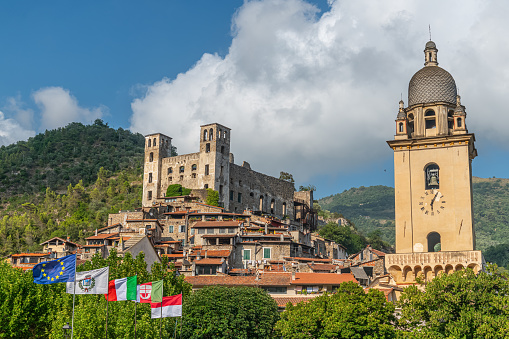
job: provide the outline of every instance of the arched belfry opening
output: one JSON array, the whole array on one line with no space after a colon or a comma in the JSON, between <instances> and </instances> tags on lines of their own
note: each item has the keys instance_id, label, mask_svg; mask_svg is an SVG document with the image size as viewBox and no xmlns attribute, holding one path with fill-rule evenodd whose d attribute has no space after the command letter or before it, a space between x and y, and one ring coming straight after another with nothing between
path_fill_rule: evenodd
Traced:
<instances>
[{"instance_id":1,"label":"arched belfry opening","mask_svg":"<svg viewBox=\"0 0 509 339\"><path fill-rule=\"evenodd\" d=\"M427 237L428 247L428 252L437 252L441 251L441 237L439 233L435 232L430 232Z\"/></svg>"},{"instance_id":2,"label":"arched belfry opening","mask_svg":"<svg viewBox=\"0 0 509 339\"><path fill-rule=\"evenodd\" d=\"M426 166L424 170L425 178L425 189L439 189L440 185L439 174L439 166L435 163L431 163Z\"/></svg>"}]
</instances>

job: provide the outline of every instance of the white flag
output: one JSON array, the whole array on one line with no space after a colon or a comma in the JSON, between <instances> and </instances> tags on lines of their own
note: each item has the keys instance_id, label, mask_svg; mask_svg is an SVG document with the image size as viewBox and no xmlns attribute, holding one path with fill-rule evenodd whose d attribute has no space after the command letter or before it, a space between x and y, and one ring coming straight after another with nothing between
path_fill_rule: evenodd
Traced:
<instances>
[{"instance_id":1,"label":"white flag","mask_svg":"<svg viewBox=\"0 0 509 339\"><path fill-rule=\"evenodd\" d=\"M108 294L109 267L106 267L98 269L89 271L80 272L76 272L76 284L75 289L72 282L67 282L66 288L66 292L70 294L74 294L74 290L76 294Z\"/></svg>"}]
</instances>

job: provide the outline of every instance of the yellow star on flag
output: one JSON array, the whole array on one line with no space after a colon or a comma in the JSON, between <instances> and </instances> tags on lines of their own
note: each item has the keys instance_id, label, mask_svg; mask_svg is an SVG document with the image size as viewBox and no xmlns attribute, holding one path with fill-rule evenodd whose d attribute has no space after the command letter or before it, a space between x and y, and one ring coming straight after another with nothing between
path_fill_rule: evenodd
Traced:
<instances>
[{"instance_id":1,"label":"yellow star on flag","mask_svg":"<svg viewBox=\"0 0 509 339\"><path fill-rule=\"evenodd\" d=\"M63 275L63 271L62 272L61 270L60 275Z\"/></svg>"},{"instance_id":2,"label":"yellow star on flag","mask_svg":"<svg viewBox=\"0 0 509 339\"><path fill-rule=\"evenodd\" d=\"M46 277L46 273L44 273L43 276Z\"/></svg>"},{"instance_id":3,"label":"yellow star on flag","mask_svg":"<svg viewBox=\"0 0 509 339\"><path fill-rule=\"evenodd\" d=\"M50 277L47 277L48 280L50 280Z\"/></svg>"},{"instance_id":4,"label":"yellow star on flag","mask_svg":"<svg viewBox=\"0 0 509 339\"><path fill-rule=\"evenodd\" d=\"M58 279L60 277L58 275L54 278Z\"/></svg>"},{"instance_id":5,"label":"yellow star on flag","mask_svg":"<svg viewBox=\"0 0 509 339\"><path fill-rule=\"evenodd\" d=\"M44 267L47 265L45 264L41 265Z\"/></svg>"},{"instance_id":6,"label":"yellow star on flag","mask_svg":"<svg viewBox=\"0 0 509 339\"><path fill-rule=\"evenodd\" d=\"M42 269L41 272L44 272L46 270Z\"/></svg>"},{"instance_id":7,"label":"yellow star on flag","mask_svg":"<svg viewBox=\"0 0 509 339\"><path fill-rule=\"evenodd\" d=\"M62 270L65 270L65 266L62 266Z\"/></svg>"},{"instance_id":8,"label":"yellow star on flag","mask_svg":"<svg viewBox=\"0 0 509 339\"><path fill-rule=\"evenodd\" d=\"M54 281L54 278L51 278L51 281Z\"/></svg>"},{"instance_id":9,"label":"yellow star on flag","mask_svg":"<svg viewBox=\"0 0 509 339\"><path fill-rule=\"evenodd\" d=\"M61 265L65 265L63 264L65 263L61 262L60 261Z\"/></svg>"}]
</instances>

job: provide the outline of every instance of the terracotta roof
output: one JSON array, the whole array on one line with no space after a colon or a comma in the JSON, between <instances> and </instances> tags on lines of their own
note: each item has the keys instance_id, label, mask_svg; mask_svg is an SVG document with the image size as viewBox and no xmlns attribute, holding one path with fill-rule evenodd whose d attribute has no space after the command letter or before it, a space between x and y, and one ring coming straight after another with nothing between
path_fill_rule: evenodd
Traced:
<instances>
[{"instance_id":1,"label":"terracotta roof","mask_svg":"<svg viewBox=\"0 0 509 339\"><path fill-rule=\"evenodd\" d=\"M102 247L106 245L103 244L98 244L94 245L86 245L82 246L85 248L89 248Z\"/></svg>"},{"instance_id":2,"label":"terracotta roof","mask_svg":"<svg viewBox=\"0 0 509 339\"><path fill-rule=\"evenodd\" d=\"M185 280L193 285L198 286L223 285L224 286L289 286L291 279L291 273L262 273L259 280L256 280L256 275L246 276L232 276L226 275L222 276L216 275L207 275L191 276L185 277Z\"/></svg>"},{"instance_id":3,"label":"terracotta roof","mask_svg":"<svg viewBox=\"0 0 509 339\"><path fill-rule=\"evenodd\" d=\"M12 254L11 257L41 257L49 255L51 253L22 253L18 254Z\"/></svg>"},{"instance_id":4,"label":"terracotta roof","mask_svg":"<svg viewBox=\"0 0 509 339\"><path fill-rule=\"evenodd\" d=\"M202 238L232 238L236 236L236 234L210 234L206 235L202 235Z\"/></svg>"},{"instance_id":5,"label":"terracotta roof","mask_svg":"<svg viewBox=\"0 0 509 339\"><path fill-rule=\"evenodd\" d=\"M239 227L240 223L242 223L242 221L198 221L193 227L192 225L193 228L210 227Z\"/></svg>"},{"instance_id":6,"label":"terracotta roof","mask_svg":"<svg viewBox=\"0 0 509 339\"><path fill-rule=\"evenodd\" d=\"M222 264L222 260L221 259L211 258L204 258L202 259L193 261L197 264L202 265L220 265Z\"/></svg>"},{"instance_id":7,"label":"terracotta roof","mask_svg":"<svg viewBox=\"0 0 509 339\"><path fill-rule=\"evenodd\" d=\"M333 264L312 264L308 263L308 266L314 271L329 271L336 270L338 266Z\"/></svg>"},{"instance_id":8,"label":"terracotta roof","mask_svg":"<svg viewBox=\"0 0 509 339\"><path fill-rule=\"evenodd\" d=\"M372 249L372 252L379 256L384 256L387 254L383 252L375 249Z\"/></svg>"},{"instance_id":9,"label":"terracotta roof","mask_svg":"<svg viewBox=\"0 0 509 339\"><path fill-rule=\"evenodd\" d=\"M164 256L170 258L182 258L185 256L182 254L161 254L161 256Z\"/></svg>"},{"instance_id":10,"label":"terracotta roof","mask_svg":"<svg viewBox=\"0 0 509 339\"><path fill-rule=\"evenodd\" d=\"M115 223L117 224L113 224L109 226L108 226L98 229L98 232L111 228L121 226L121 224L119 223Z\"/></svg>"},{"instance_id":11,"label":"terracotta roof","mask_svg":"<svg viewBox=\"0 0 509 339\"><path fill-rule=\"evenodd\" d=\"M181 241L177 240L173 241L160 241L159 244L172 244L181 243Z\"/></svg>"},{"instance_id":12,"label":"terracotta roof","mask_svg":"<svg viewBox=\"0 0 509 339\"><path fill-rule=\"evenodd\" d=\"M41 245L43 245L55 239L57 239L61 241L66 243L70 243L74 245L79 247L80 245L75 243L68 240L64 240L64 239L58 237L54 237L54 238L48 240L40 244Z\"/></svg>"},{"instance_id":13,"label":"terracotta roof","mask_svg":"<svg viewBox=\"0 0 509 339\"><path fill-rule=\"evenodd\" d=\"M278 296L272 295L272 297L276 302L278 306L278 307L283 308L290 302L291 304L295 306L297 304L301 302L306 302L320 295L316 294L316 295L304 296L290 296L292 297L287 296L281 297L283 296Z\"/></svg>"},{"instance_id":14,"label":"terracotta roof","mask_svg":"<svg viewBox=\"0 0 509 339\"><path fill-rule=\"evenodd\" d=\"M205 256L205 252L207 256L208 257L229 257L231 253L231 251L229 250L198 250L200 251L193 252L189 255L192 256Z\"/></svg>"},{"instance_id":15,"label":"terracotta roof","mask_svg":"<svg viewBox=\"0 0 509 339\"><path fill-rule=\"evenodd\" d=\"M104 239L111 237L115 237L118 236L119 233L118 232L114 233L100 234L96 235L86 238L86 240Z\"/></svg>"},{"instance_id":16,"label":"terracotta roof","mask_svg":"<svg viewBox=\"0 0 509 339\"><path fill-rule=\"evenodd\" d=\"M303 261L314 262L331 263L332 261L332 259L327 259L313 258L295 257L285 257L283 258L289 261Z\"/></svg>"},{"instance_id":17,"label":"terracotta roof","mask_svg":"<svg viewBox=\"0 0 509 339\"><path fill-rule=\"evenodd\" d=\"M338 285L344 282L348 281L352 281L358 283L353 274L347 273L343 274L331 273L296 273L295 280L291 280L293 285Z\"/></svg>"}]
</instances>

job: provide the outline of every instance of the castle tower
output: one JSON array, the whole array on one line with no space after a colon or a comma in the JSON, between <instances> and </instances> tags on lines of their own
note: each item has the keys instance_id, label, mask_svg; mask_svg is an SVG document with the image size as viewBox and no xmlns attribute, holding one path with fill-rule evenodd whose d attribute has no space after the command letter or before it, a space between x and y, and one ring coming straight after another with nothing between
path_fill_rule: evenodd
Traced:
<instances>
[{"instance_id":1,"label":"castle tower","mask_svg":"<svg viewBox=\"0 0 509 339\"><path fill-rule=\"evenodd\" d=\"M474 145L474 134L469 134L465 122L466 115L465 108L461 104L453 77L438 65L437 54L438 50L434 42L428 41L425 47L425 66L411 78L408 90L408 108L401 100L396 121L396 136L388 143L394 152L396 232L396 254L386 256L386 266L397 282L415 282L415 278L420 275L429 280L441 272L448 273L468 266L478 270L482 268L482 256L480 251L475 251L475 239L472 204L471 161L478 155Z\"/></svg>"},{"instance_id":2,"label":"castle tower","mask_svg":"<svg viewBox=\"0 0 509 339\"><path fill-rule=\"evenodd\" d=\"M170 157L171 155L171 140L172 138L160 133L145 135L145 156L144 163L143 186L143 191L142 206L147 207L151 207L156 198L161 197L161 188L162 162L163 158Z\"/></svg>"},{"instance_id":3,"label":"castle tower","mask_svg":"<svg viewBox=\"0 0 509 339\"><path fill-rule=\"evenodd\" d=\"M229 179L230 175L229 171L230 155L230 128L224 126L216 123L201 126L200 139L200 149L199 153L200 163L203 169L202 178L203 188L210 188L219 192L219 201L223 203L227 211L229 208L229 201L228 197L229 187Z\"/></svg>"}]
</instances>

